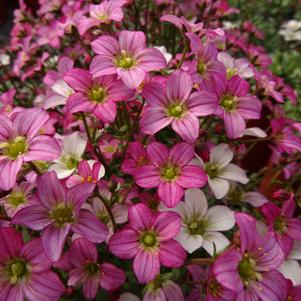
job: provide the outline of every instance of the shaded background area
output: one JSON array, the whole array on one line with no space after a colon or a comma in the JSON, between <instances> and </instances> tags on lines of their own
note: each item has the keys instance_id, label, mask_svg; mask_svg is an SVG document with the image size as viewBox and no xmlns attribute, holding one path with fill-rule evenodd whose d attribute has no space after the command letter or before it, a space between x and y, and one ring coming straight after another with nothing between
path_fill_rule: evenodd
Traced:
<instances>
[{"instance_id":1,"label":"shaded background area","mask_svg":"<svg viewBox=\"0 0 301 301\"><path fill-rule=\"evenodd\" d=\"M14 9L15 9L19 7L18 0L0 0L0 44L3 44L2 45L6 42L9 37L9 33L12 26L13 20L13 15ZM38 0L25 0L24 2L31 10L33 14L34 14L38 7Z\"/></svg>"}]
</instances>

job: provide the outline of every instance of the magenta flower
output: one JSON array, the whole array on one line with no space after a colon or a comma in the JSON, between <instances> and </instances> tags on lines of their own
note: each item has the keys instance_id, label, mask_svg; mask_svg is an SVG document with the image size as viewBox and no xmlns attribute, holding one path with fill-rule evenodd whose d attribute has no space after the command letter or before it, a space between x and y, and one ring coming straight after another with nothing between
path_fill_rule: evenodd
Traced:
<instances>
[{"instance_id":1,"label":"magenta flower","mask_svg":"<svg viewBox=\"0 0 301 301\"><path fill-rule=\"evenodd\" d=\"M144 111L140 123L142 131L147 134L153 135L163 128L171 124L172 128L187 142L194 143L199 135L199 129L200 129L198 117L201 116L206 116L214 113L218 105L218 101L215 94L205 91L191 93L193 86L193 82L190 76L185 71L177 70L168 78L165 89L159 83L151 83L145 86L143 90L143 96L147 101L148 105Z\"/></svg>"},{"instance_id":2,"label":"magenta flower","mask_svg":"<svg viewBox=\"0 0 301 301\"><path fill-rule=\"evenodd\" d=\"M16 181L16 178L22 166L23 162L29 162L38 160L47 161L51 161L57 158L60 154L60 148L55 139L49 136L39 134L39 132L43 126L49 119L49 115L41 109L34 108L32 109L27 109L14 114L9 118L3 115L0 115L0 189L7 190L11 189Z\"/></svg>"},{"instance_id":3,"label":"magenta flower","mask_svg":"<svg viewBox=\"0 0 301 301\"><path fill-rule=\"evenodd\" d=\"M249 84L244 80L238 76L233 76L229 81L220 82L217 86L217 93L219 100L219 105L217 111L217 115L224 119L225 127L227 136L232 139L240 137L243 133L246 128L246 124L245 120L252 119L259 119L261 111L261 104L257 97L248 94L249 88Z\"/></svg>"},{"instance_id":4,"label":"magenta flower","mask_svg":"<svg viewBox=\"0 0 301 301\"><path fill-rule=\"evenodd\" d=\"M150 209L144 204L140 203L129 208L129 225L113 235L110 240L109 245L110 251L115 255L123 259L129 259L134 258L133 269L140 283L146 283L154 279L160 272L160 264L166 267L170 267L174 268L182 266L186 257L186 253L179 243L174 240L174 238L180 230L180 218L175 212L168 212L158 213L154 215Z\"/></svg>"},{"instance_id":5,"label":"magenta flower","mask_svg":"<svg viewBox=\"0 0 301 301\"><path fill-rule=\"evenodd\" d=\"M111 123L114 121L116 114L116 102L131 99L135 93L124 85L121 80L117 80L115 76L103 76L92 79L92 75L87 70L75 68L65 74L64 79L69 86L75 90L75 93L68 98L67 103L67 109L70 113L83 112L92 113L104 122L107 123Z\"/></svg>"},{"instance_id":6,"label":"magenta flower","mask_svg":"<svg viewBox=\"0 0 301 301\"><path fill-rule=\"evenodd\" d=\"M109 263L98 263L98 252L96 246L92 243L84 238L77 238L72 243L71 247L57 265L59 267L66 270L68 266L69 274L68 286L76 286L83 285L83 293L86 298L90 299L94 299L100 286L107 291L111 291L115 290L123 284L125 280L125 273L120 269Z\"/></svg>"},{"instance_id":7,"label":"magenta flower","mask_svg":"<svg viewBox=\"0 0 301 301\"><path fill-rule=\"evenodd\" d=\"M60 258L64 244L70 230L78 234L83 236L90 241L96 243L100 243L104 241L108 232L107 227L103 224L89 211L81 208L86 199L90 193L90 187L87 183L65 190L59 181L55 172L50 172L45 174L38 179L37 193L39 204L27 207L22 209L15 214L12 222L15 224L22 224L34 230L38 231L43 230L41 236L46 255L52 260L56 261Z\"/></svg>"},{"instance_id":8,"label":"magenta flower","mask_svg":"<svg viewBox=\"0 0 301 301\"><path fill-rule=\"evenodd\" d=\"M186 301L198 301L202 300L207 301L223 301L227 300L229 301L233 301L235 297L235 293L229 290L224 288L215 278L213 272L212 267L204 268L200 266L194 265L188 265L187 268L194 284L194 288L191 291ZM203 297L204 294L204 299Z\"/></svg>"},{"instance_id":9,"label":"magenta flower","mask_svg":"<svg viewBox=\"0 0 301 301\"><path fill-rule=\"evenodd\" d=\"M127 151L126 156L122 163L121 168L124 173L127 173L133 175L142 167L149 164L149 160L147 155L146 148L139 142L130 142Z\"/></svg>"},{"instance_id":10,"label":"magenta flower","mask_svg":"<svg viewBox=\"0 0 301 301\"><path fill-rule=\"evenodd\" d=\"M240 231L240 250L234 249L230 249L221 254L216 260L213 268L214 274L218 282L226 288L233 291L237 294L235 301L269 301L273 300L282 301L286 299L287 289L286 281L282 274L276 269L284 262L284 255L279 245L270 232L260 237L256 229L256 220L247 214L243 213L236 213L235 217Z\"/></svg>"},{"instance_id":11,"label":"magenta flower","mask_svg":"<svg viewBox=\"0 0 301 301\"><path fill-rule=\"evenodd\" d=\"M146 42L145 33L138 31L121 31L119 37L119 42L114 37L107 35L103 35L92 42L92 48L95 53L98 54L92 61L90 66L90 70L94 77L112 74L117 74L129 88L137 88L142 82L147 72L162 69L166 67L166 61L160 50L153 48L146 48Z\"/></svg>"},{"instance_id":12,"label":"magenta flower","mask_svg":"<svg viewBox=\"0 0 301 301\"><path fill-rule=\"evenodd\" d=\"M283 203L281 208L277 207L274 203L271 202L267 203L261 208L267 222L269 231L274 234L275 238L279 244L286 256L288 256L292 249L294 240L301 240L301 220L298 218L294 218L293 215L296 209L296 205L294 199L289 199Z\"/></svg>"},{"instance_id":13,"label":"magenta flower","mask_svg":"<svg viewBox=\"0 0 301 301\"><path fill-rule=\"evenodd\" d=\"M214 83L218 83L225 80L226 76L226 68L222 63L217 60L217 56L218 52L214 45L209 43L203 44L199 37L194 33L186 33L186 35L190 41L190 47L196 58L191 63L189 67L189 72L194 82L200 85L204 84L205 86L214 90Z\"/></svg>"},{"instance_id":14,"label":"magenta flower","mask_svg":"<svg viewBox=\"0 0 301 301\"><path fill-rule=\"evenodd\" d=\"M80 17L78 21L78 29L80 34L83 35L86 31L95 26L102 24L108 24L112 21L120 22L123 18L122 6L127 3L127 0L104 0L101 4L95 5L90 5L89 14L91 15L88 18L84 16Z\"/></svg>"},{"instance_id":15,"label":"magenta flower","mask_svg":"<svg viewBox=\"0 0 301 301\"><path fill-rule=\"evenodd\" d=\"M199 188L204 186L207 181L207 175L201 167L194 165L190 163L194 156L194 150L192 146L185 142L176 144L171 150L168 150L165 145L157 142L152 142L147 148L147 154L152 164L141 167L134 175L136 184L144 188L151 188L158 187L158 194L164 205L170 208L176 206L182 198L185 188Z\"/></svg>"},{"instance_id":16,"label":"magenta flower","mask_svg":"<svg viewBox=\"0 0 301 301\"><path fill-rule=\"evenodd\" d=\"M87 161L84 160L78 163L78 173L77 175L73 175L67 179L66 184L67 187L70 188L74 186L84 184L88 184L90 187L90 192L92 193L98 182L104 175L105 174L105 170L102 164L99 162L91 160Z\"/></svg>"},{"instance_id":17,"label":"magenta flower","mask_svg":"<svg viewBox=\"0 0 301 301\"><path fill-rule=\"evenodd\" d=\"M2 227L0 230L0 285L1 288L0 295L0 301L22 301L26 300L35 301L47 301L51 300L54 301L59 300L65 289L59 278L55 273L51 271L52 262L48 260L43 249L42 243L40 238L34 239L25 244L23 243L22 234L9 227Z\"/></svg>"}]
</instances>

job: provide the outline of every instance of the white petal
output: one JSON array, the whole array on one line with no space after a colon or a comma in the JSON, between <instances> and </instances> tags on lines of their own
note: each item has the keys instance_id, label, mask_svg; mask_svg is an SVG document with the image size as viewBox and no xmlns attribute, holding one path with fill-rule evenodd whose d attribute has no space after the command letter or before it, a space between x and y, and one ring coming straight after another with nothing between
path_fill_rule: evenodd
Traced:
<instances>
[{"instance_id":1,"label":"white petal","mask_svg":"<svg viewBox=\"0 0 301 301\"><path fill-rule=\"evenodd\" d=\"M212 257L214 254L214 249L218 253L225 249L229 244L229 240L222 234L218 232L207 232L204 234L203 241L203 247Z\"/></svg>"},{"instance_id":2,"label":"white petal","mask_svg":"<svg viewBox=\"0 0 301 301\"><path fill-rule=\"evenodd\" d=\"M122 293L117 301L140 301L140 299L135 295L131 293L125 292L127 293Z\"/></svg>"},{"instance_id":3,"label":"white petal","mask_svg":"<svg viewBox=\"0 0 301 301\"><path fill-rule=\"evenodd\" d=\"M200 235L190 235L185 228L181 228L180 232L176 237L176 239L183 247L188 253L192 253L196 250L202 246L203 240L202 236Z\"/></svg>"},{"instance_id":4,"label":"white petal","mask_svg":"<svg viewBox=\"0 0 301 301\"><path fill-rule=\"evenodd\" d=\"M65 105L67 100L67 98L58 94L54 94L47 98L43 107L46 109L52 108L61 105Z\"/></svg>"},{"instance_id":5,"label":"white petal","mask_svg":"<svg viewBox=\"0 0 301 301\"><path fill-rule=\"evenodd\" d=\"M182 202L179 202L177 206L173 208L166 208L168 209L163 211L171 211L178 213L181 217L183 219L188 219L190 218L192 214L187 204L181 201ZM160 210L162 211L164 210Z\"/></svg>"},{"instance_id":6,"label":"white petal","mask_svg":"<svg viewBox=\"0 0 301 301\"><path fill-rule=\"evenodd\" d=\"M221 168L229 164L231 161L233 157L233 153L230 148L227 144L220 144L213 148L213 149L210 154L210 162L217 163Z\"/></svg>"},{"instance_id":7,"label":"white petal","mask_svg":"<svg viewBox=\"0 0 301 301\"><path fill-rule=\"evenodd\" d=\"M248 128L244 130L243 135L244 136L253 136L261 138L265 138L267 135L263 130L257 127L251 127L253 128Z\"/></svg>"},{"instance_id":8,"label":"white petal","mask_svg":"<svg viewBox=\"0 0 301 301\"><path fill-rule=\"evenodd\" d=\"M221 170L220 171L218 176L224 179L231 180L239 182L243 184L245 184L249 181L244 170L238 166L233 164L229 164L226 166Z\"/></svg>"},{"instance_id":9,"label":"white petal","mask_svg":"<svg viewBox=\"0 0 301 301\"><path fill-rule=\"evenodd\" d=\"M283 274L285 278L289 279L293 282L294 286L296 286L301 284L301 268L299 263L295 260L287 260L279 267L279 271Z\"/></svg>"},{"instance_id":10,"label":"white petal","mask_svg":"<svg viewBox=\"0 0 301 301\"><path fill-rule=\"evenodd\" d=\"M51 88L53 91L62 96L67 97L68 97L74 93L74 90L69 86L68 85L64 80L60 79L61 80L57 80Z\"/></svg>"},{"instance_id":11,"label":"white petal","mask_svg":"<svg viewBox=\"0 0 301 301\"><path fill-rule=\"evenodd\" d=\"M200 216L204 216L206 213L208 209L208 205L207 200L203 192L199 189L187 189L185 192L185 202L188 207L189 208L192 215Z\"/></svg>"},{"instance_id":12,"label":"white petal","mask_svg":"<svg viewBox=\"0 0 301 301\"><path fill-rule=\"evenodd\" d=\"M127 222L128 218L128 206L124 205L121 205L117 204L112 208L112 212L114 217L117 224L121 224Z\"/></svg>"},{"instance_id":13,"label":"white petal","mask_svg":"<svg viewBox=\"0 0 301 301\"><path fill-rule=\"evenodd\" d=\"M81 137L80 133L79 132L75 132L70 135L66 136L65 137L63 141L63 153L64 155L69 154L75 159L80 160L85 150L87 143L87 141Z\"/></svg>"},{"instance_id":14,"label":"white petal","mask_svg":"<svg viewBox=\"0 0 301 301\"><path fill-rule=\"evenodd\" d=\"M221 199L222 198L228 193L230 186L229 182L226 180L220 178L216 178L212 179L208 177L208 183L212 191L217 199Z\"/></svg>"},{"instance_id":15,"label":"white petal","mask_svg":"<svg viewBox=\"0 0 301 301\"><path fill-rule=\"evenodd\" d=\"M224 64L227 69L234 69L234 58L230 56L227 52L220 52L217 57L218 61Z\"/></svg>"},{"instance_id":16,"label":"white petal","mask_svg":"<svg viewBox=\"0 0 301 301\"><path fill-rule=\"evenodd\" d=\"M59 179L63 179L68 177L73 174L74 170L75 172L75 168L73 169L67 169L64 164L56 163L49 167L49 171L55 171Z\"/></svg>"},{"instance_id":17,"label":"white petal","mask_svg":"<svg viewBox=\"0 0 301 301\"><path fill-rule=\"evenodd\" d=\"M242 200L244 202L246 202L250 204L255 207L260 207L269 201L265 196L258 192L248 192L244 194Z\"/></svg>"},{"instance_id":18,"label":"white petal","mask_svg":"<svg viewBox=\"0 0 301 301\"><path fill-rule=\"evenodd\" d=\"M206 230L211 231L225 231L231 229L235 224L235 220L233 211L232 211L226 206L219 205L209 208L209 209L206 215L206 217L208 220L208 224L206 228Z\"/></svg>"},{"instance_id":19,"label":"white petal","mask_svg":"<svg viewBox=\"0 0 301 301\"><path fill-rule=\"evenodd\" d=\"M294 259L301 260L301 241L299 241L295 240L294 243L293 248L289 256L290 259Z\"/></svg>"}]
</instances>

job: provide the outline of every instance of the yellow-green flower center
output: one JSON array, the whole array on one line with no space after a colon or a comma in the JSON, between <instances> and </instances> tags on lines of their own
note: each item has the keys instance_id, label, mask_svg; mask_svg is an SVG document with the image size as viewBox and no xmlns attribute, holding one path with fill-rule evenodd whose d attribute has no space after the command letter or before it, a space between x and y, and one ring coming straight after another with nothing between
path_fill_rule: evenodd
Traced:
<instances>
[{"instance_id":1,"label":"yellow-green flower center","mask_svg":"<svg viewBox=\"0 0 301 301\"><path fill-rule=\"evenodd\" d=\"M222 294L221 289L221 285L214 279L213 279L209 282L208 286L208 290L209 290L211 295L216 298L221 297Z\"/></svg>"},{"instance_id":2,"label":"yellow-green flower center","mask_svg":"<svg viewBox=\"0 0 301 301\"><path fill-rule=\"evenodd\" d=\"M232 69L228 68L227 71L227 79L230 80L233 76L237 74L237 68Z\"/></svg>"},{"instance_id":3,"label":"yellow-green flower center","mask_svg":"<svg viewBox=\"0 0 301 301\"><path fill-rule=\"evenodd\" d=\"M258 281L262 280L262 277L260 273L256 272L255 267L256 267L256 263L254 259L253 259L246 253L244 256L244 257L240 262L238 266L238 272L245 286L248 286L249 282L249 281L260 280Z\"/></svg>"},{"instance_id":4,"label":"yellow-green flower center","mask_svg":"<svg viewBox=\"0 0 301 301\"><path fill-rule=\"evenodd\" d=\"M236 97L234 97L230 95L224 95L221 100L220 103L220 104L224 110L228 112L229 111L235 110L237 101Z\"/></svg>"},{"instance_id":5,"label":"yellow-green flower center","mask_svg":"<svg viewBox=\"0 0 301 301\"><path fill-rule=\"evenodd\" d=\"M66 224L71 223L74 221L73 208L71 205L64 203L59 203L51 210L50 214L50 218L55 221L56 224L60 227L64 226Z\"/></svg>"},{"instance_id":6,"label":"yellow-green flower center","mask_svg":"<svg viewBox=\"0 0 301 301\"><path fill-rule=\"evenodd\" d=\"M18 136L15 138L7 142L0 144L0 149L4 149L2 151L3 155L7 156L12 159L15 160L18 156L23 154L27 152L28 148L27 142L25 137L19 136Z\"/></svg>"},{"instance_id":7,"label":"yellow-green flower center","mask_svg":"<svg viewBox=\"0 0 301 301\"><path fill-rule=\"evenodd\" d=\"M274 228L277 232L281 233L285 233L287 229L287 227L285 219L283 216L279 216L279 217L275 219L274 224Z\"/></svg>"},{"instance_id":8,"label":"yellow-green flower center","mask_svg":"<svg viewBox=\"0 0 301 301\"><path fill-rule=\"evenodd\" d=\"M203 61L200 60L197 65L197 71L200 75L204 75L206 73L207 69L207 64Z\"/></svg>"},{"instance_id":9,"label":"yellow-green flower center","mask_svg":"<svg viewBox=\"0 0 301 301\"><path fill-rule=\"evenodd\" d=\"M106 225L109 223L110 219L110 218L107 212L105 211L100 211L97 215L98 219L103 223Z\"/></svg>"},{"instance_id":10,"label":"yellow-green flower center","mask_svg":"<svg viewBox=\"0 0 301 301\"><path fill-rule=\"evenodd\" d=\"M124 69L128 70L133 67L136 63L133 57L128 54L124 51L122 51L120 55L117 57L115 62L118 67Z\"/></svg>"},{"instance_id":11,"label":"yellow-green flower center","mask_svg":"<svg viewBox=\"0 0 301 301\"><path fill-rule=\"evenodd\" d=\"M7 264L6 269L9 279L10 277L10 282L11 284L15 284L24 276L25 276L28 272L27 264L25 260L17 258L14 258Z\"/></svg>"},{"instance_id":12,"label":"yellow-green flower center","mask_svg":"<svg viewBox=\"0 0 301 301\"><path fill-rule=\"evenodd\" d=\"M172 181L172 180L176 179L179 174L179 168L177 166L171 165L166 165L168 166L164 166L161 170L161 176L164 180L168 181Z\"/></svg>"},{"instance_id":13,"label":"yellow-green flower center","mask_svg":"<svg viewBox=\"0 0 301 301\"><path fill-rule=\"evenodd\" d=\"M219 167L218 164L214 163L210 163L210 162L205 165L205 170L208 176L212 179L218 176L219 171Z\"/></svg>"},{"instance_id":14,"label":"yellow-green flower center","mask_svg":"<svg viewBox=\"0 0 301 301\"><path fill-rule=\"evenodd\" d=\"M88 94L89 99L93 102L95 102L99 104L104 102L106 98L107 94L106 90L102 87L98 86L100 87L95 87L91 89L90 90Z\"/></svg>"},{"instance_id":15,"label":"yellow-green flower center","mask_svg":"<svg viewBox=\"0 0 301 301\"><path fill-rule=\"evenodd\" d=\"M13 191L8 197L7 199L9 204L16 208L22 204L26 203L27 200L26 197L22 191Z\"/></svg>"},{"instance_id":16,"label":"yellow-green flower center","mask_svg":"<svg viewBox=\"0 0 301 301\"><path fill-rule=\"evenodd\" d=\"M186 222L188 229L189 233L192 235L203 235L206 231L207 226L208 224L208 220L205 218L203 218L199 220L198 219L194 219L187 222Z\"/></svg>"},{"instance_id":17,"label":"yellow-green flower center","mask_svg":"<svg viewBox=\"0 0 301 301\"><path fill-rule=\"evenodd\" d=\"M62 159L63 163L64 161L65 167L69 170L71 170L77 167L79 162L78 160L71 155L67 154L69 155L65 155Z\"/></svg>"},{"instance_id":18,"label":"yellow-green flower center","mask_svg":"<svg viewBox=\"0 0 301 301\"><path fill-rule=\"evenodd\" d=\"M146 248L153 248L157 246L158 244L158 238L156 233L150 231L146 231L141 234L139 241L142 246Z\"/></svg>"},{"instance_id":19,"label":"yellow-green flower center","mask_svg":"<svg viewBox=\"0 0 301 301\"><path fill-rule=\"evenodd\" d=\"M88 263L84 266L84 270L91 276L97 274L95 273L99 272L99 267L97 263L90 262Z\"/></svg>"},{"instance_id":20,"label":"yellow-green flower center","mask_svg":"<svg viewBox=\"0 0 301 301\"><path fill-rule=\"evenodd\" d=\"M178 118L182 117L182 116L186 111L186 109L183 105L179 104L174 104L169 107L168 107L167 111L169 116Z\"/></svg>"}]
</instances>

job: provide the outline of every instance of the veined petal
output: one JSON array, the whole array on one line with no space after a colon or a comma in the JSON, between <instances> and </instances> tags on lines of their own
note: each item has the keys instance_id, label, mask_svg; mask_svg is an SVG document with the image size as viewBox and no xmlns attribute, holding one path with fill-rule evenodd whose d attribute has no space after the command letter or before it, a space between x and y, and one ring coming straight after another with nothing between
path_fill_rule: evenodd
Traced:
<instances>
[{"instance_id":1,"label":"veined petal","mask_svg":"<svg viewBox=\"0 0 301 301\"><path fill-rule=\"evenodd\" d=\"M157 187L161 182L160 177L160 173L157 167L153 166L144 166L134 172L134 176L136 184L144 188L150 188Z\"/></svg>"},{"instance_id":2,"label":"veined petal","mask_svg":"<svg viewBox=\"0 0 301 301\"><path fill-rule=\"evenodd\" d=\"M109 245L109 249L114 255L119 257L123 259L130 259L136 256L137 253L139 249L138 240L138 233L132 229L130 228L125 228L117 232L110 238Z\"/></svg>"},{"instance_id":3,"label":"veined petal","mask_svg":"<svg viewBox=\"0 0 301 301\"><path fill-rule=\"evenodd\" d=\"M188 98L191 92L193 84L192 80L189 74L184 71L180 70L176 70L178 71L173 72L168 79L166 89L166 94L168 99L183 102L185 102Z\"/></svg>"},{"instance_id":4,"label":"veined petal","mask_svg":"<svg viewBox=\"0 0 301 301\"><path fill-rule=\"evenodd\" d=\"M217 199L221 199L226 195L230 188L230 185L228 181L220 178L216 177L212 179L209 176L208 179L208 183L210 188Z\"/></svg>"},{"instance_id":5,"label":"veined petal","mask_svg":"<svg viewBox=\"0 0 301 301\"><path fill-rule=\"evenodd\" d=\"M167 63L165 58L159 50L154 48L146 48L139 52L137 56L136 57L139 67L148 72L165 68Z\"/></svg>"},{"instance_id":6,"label":"veined petal","mask_svg":"<svg viewBox=\"0 0 301 301\"><path fill-rule=\"evenodd\" d=\"M140 232L141 231L146 229L150 229L153 225L154 221L153 215L149 207L142 203L138 203L140 204L133 205L129 208L128 213L129 224L130 224L133 229Z\"/></svg>"},{"instance_id":7,"label":"veined petal","mask_svg":"<svg viewBox=\"0 0 301 301\"><path fill-rule=\"evenodd\" d=\"M108 234L108 230L106 226L94 215L89 211L87 210L81 209L83 210L80 210L79 214L75 223L71 225L71 230L76 233L84 237L88 240L94 243L99 243L103 242L106 238Z\"/></svg>"},{"instance_id":8,"label":"veined petal","mask_svg":"<svg viewBox=\"0 0 301 301\"><path fill-rule=\"evenodd\" d=\"M206 185L207 181L207 176L203 169L201 167L194 165L187 165L182 168L179 176L176 181L178 185L184 188L200 188Z\"/></svg>"},{"instance_id":9,"label":"veined petal","mask_svg":"<svg viewBox=\"0 0 301 301\"><path fill-rule=\"evenodd\" d=\"M230 163L233 158L233 154L234 155L229 146L229 145L222 143L213 148L210 154L210 162L216 163L218 164L220 168L224 167Z\"/></svg>"},{"instance_id":10,"label":"veined petal","mask_svg":"<svg viewBox=\"0 0 301 301\"><path fill-rule=\"evenodd\" d=\"M172 122L172 127L175 132L179 134L182 139L190 143L194 143L198 137L199 135L199 129L200 129L199 125L199 121L197 117L191 113L190 112L186 112L184 116L181 118L175 118Z\"/></svg>"},{"instance_id":11,"label":"veined petal","mask_svg":"<svg viewBox=\"0 0 301 301\"><path fill-rule=\"evenodd\" d=\"M188 105L189 111L190 112L196 116L207 116L211 114L214 114L217 108L218 102L218 100L215 94L210 92L204 91L200 91L192 93L188 101Z\"/></svg>"},{"instance_id":12,"label":"veined petal","mask_svg":"<svg viewBox=\"0 0 301 301\"><path fill-rule=\"evenodd\" d=\"M118 68L117 71L118 76L119 76L126 86L132 89L134 89L138 88L144 79L145 75L145 71L142 69L138 67L133 67L130 69L124 69Z\"/></svg>"},{"instance_id":13,"label":"veined petal","mask_svg":"<svg viewBox=\"0 0 301 301\"><path fill-rule=\"evenodd\" d=\"M171 208L175 207L180 201L184 193L183 188L179 186L176 182L161 182L158 188L158 194L161 200L164 204L166 207Z\"/></svg>"},{"instance_id":14,"label":"veined petal","mask_svg":"<svg viewBox=\"0 0 301 301\"><path fill-rule=\"evenodd\" d=\"M160 261L163 265L167 267L178 268L182 266L183 265L186 258L186 253L182 246L175 240L171 240L162 242L160 246L159 255Z\"/></svg>"},{"instance_id":15,"label":"veined petal","mask_svg":"<svg viewBox=\"0 0 301 301\"><path fill-rule=\"evenodd\" d=\"M225 231L230 229L234 227L235 223L234 213L226 206L217 205L210 208L209 209L206 215L206 217L208 220L208 224L206 228L206 230L211 231Z\"/></svg>"},{"instance_id":16,"label":"veined petal","mask_svg":"<svg viewBox=\"0 0 301 301\"><path fill-rule=\"evenodd\" d=\"M23 160L23 158L19 156L16 160L11 160L7 158L1 158L0 161L0 188L7 191L13 187L16 181L17 176L22 166Z\"/></svg>"},{"instance_id":17,"label":"veined petal","mask_svg":"<svg viewBox=\"0 0 301 301\"><path fill-rule=\"evenodd\" d=\"M64 76L64 80L70 87L76 91L84 93L87 93L89 88L92 86L92 77L89 71L82 69L78 68L74 68L67 72Z\"/></svg>"},{"instance_id":18,"label":"veined petal","mask_svg":"<svg viewBox=\"0 0 301 301\"><path fill-rule=\"evenodd\" d=\"M158 252L146 251L144 249L140 249L136 256L135 257L133 264L133 269L140 283L146 283L152 280L156 277L156 275L160 273L160 264L159 257L157 253Z\"/></svg>"},{"instance_id":19,"label":"veined petal","mask_svg":"<svg viewBox=\"0 0 301 301\"><path fill-rule=\"evenodd\" d=\"M177 213L173 212L160 212L156 217L153 226L154 228L158 233L160 237L160 241L165 241L175 237L178 233L180 230L181 223L181 219L179 215Z\"/></svg>"},{"instance_id":20,"label":"veined petal","mask_svg":"<svg viewBox=\"0 0 301 301\"><path fill-rule=\"evenodd\" d=\"M147 148L147 152L148 156L153 163L154 165L161 166L167 163L169 152L167 148L164 144L157 142L152 142Z\"/></svg>"},{"instance_id":21,"label":"veined petal","mask_svg":"<svg viewBox=\"0 0 301 301\"><path fill-rule=\"evenodd\" d=\"M209 231L211 232L205 232L203 236L203 248L213 257L215 250L217 254L218 253L224 250L230 243L230 241L222 234L218 232L213 232Z\"/></svg>"},{"instance_id":22,"label":"veined petal","mask_svg":"<svg viewBox=\"0 0 301 301\"><path fill-rule=\"evenodd\" d=\"M68 234L69 232L70 226L71 225L67 224L62 227L58 227L54 224L51 224L44 230L41 236L45 252L47 257L53 261L57 261L60 257Z\"/></svg>"}]
</instances>

